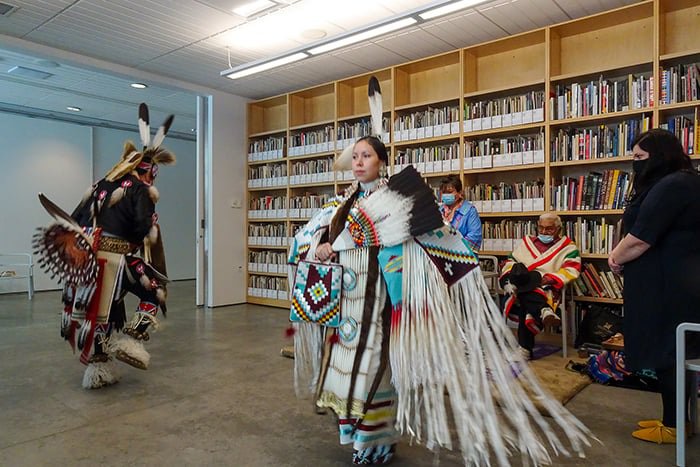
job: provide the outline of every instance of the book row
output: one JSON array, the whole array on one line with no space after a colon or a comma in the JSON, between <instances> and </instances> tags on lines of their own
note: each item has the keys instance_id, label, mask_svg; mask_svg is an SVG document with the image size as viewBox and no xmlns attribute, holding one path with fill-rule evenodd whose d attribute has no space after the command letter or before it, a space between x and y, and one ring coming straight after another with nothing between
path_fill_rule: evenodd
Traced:
<instances>
[{"instance_id":1,"label":"book row","mask_svg":"<svg viewBox=\"0 0 700 467\"><path fill-rule=\"evenodd\" d=\"M660 95L659 99L661 104L669 104L685 102L700 99L700 64L696 63L690 63L688 64L680 64L661 70L660 75Z\"/></svg>"},{"instance_id":2,"label":"book row","mask_svg":"<svg viewBox=\"0 0 700 467\"><path fill-rule=\"evenodd\" d=\"M543 111L545 100L544 91L531 91L522 94L476 101L465 101L464 106L464 121L470 121L477 120L491 117L521 115L523 112L532 111L533 119L528 122L522 120L518 123L512 123L500 125L492 128L533 122L534 121L544 121L544 115ZM488 128L472 128L475 130Z\"/></svg>"},{"instance_id":3,"label":"book row","mask_svg":"<svg viewBox=\"0 0 700 467\"><path fill-rule=\"evenodd\" d=\"M604 270L588 262L582 263L582 270L580 276L575 280L571 284L574 290L574 294L578 296L582 296L602 298L619 299L623 298L624 281L622 276L615 275L609 270Z\"/></svg>"},{"instance_id":4,"label":"book row","mask_svg":"<svg viewBox=\"0 0 700 467\"><path fill-rule=\"evenodd\" d=\"M623 78L606 79L601 76L598 80L586 83L556 84L554 90L553 95L550 99L550 114L556 120L599 115L614 112L647 108L653 106L653 76L646 74L635 75L630 74Z\"/></svg>"},{"instance_id":5,"label":"book row","mask_svg":"<svg viewBox=\"0 0 700 467\"><path fill-rule=\"evenodd\" d=\"M588 160L624 156L630 154L632 150L631 144L638 134L651 128L653 123L650 116L637 119L630 119L622 122L597 126L588 128L559 128L551 143L550 154L550 161L555 162Z\"/></svg>"},{"instance_id":6,"label":"book row","mask_svg":"<svg viewBox=\"0 0 700 467\"><path fill-rule=\"evenodd\" d=\"M612 169L601 172L594 172L576 177L563 177L560 184L556 185L554 180L551 187L551 202L553 210L586 210L619 209L624 208L632 187L631 175L627 172L616 169Z\"/></svg>"},{"instance_id":7,"label":"book row","mask_svg":"<svg viewBox=\"0 0 700 467\"><path fill-rule=\"evenodd\" d=\"M433 107L429 106L426 110L421 110L398 114L394 120L393 128L395 134L402 131L423 128L432 128L438 126L448 125L454 123L459 123L459 106L451 106Z\"/></svg>"},{"instance_id":8,"label":"book row","mask_svg":"<svg viewBox=\"0 0 700 467\"><path fill-rule=\"evenodd\" d=\"M371 123L369 118L364 118L355 122L347 122L339 123L337 128L336 137L336 141L350 140L354 141L362 137L370 135L372 131ZM382 120L383 133L389 133L390 129L390 119L385 116Z\"/></svg>"},{"instance_id":9,"label":"book row","mask_svg":"<svg viewBox=\"0 0 700 467\"><path fill-rule=\"evenodd\" d=\"M568 221L564 223L563 227L565 235L574 240L578 247L581 254L609 254L619 242L622 237L622 220L612 223L607 222L605 218L597 219L588 219L579 217L574 221Z\"/></svg>"},{"instance_id":10,"label":"book row","mask_svg":"<svg viewBox=\"0 0 700 467\"><path fill-rule=\"evenodd\" d=\"M248 279L248 295L255 297L282 300L289 300L288 283L287 278L274 277L266 276L250 275Z\"/></svg>"},{"instance_id":11,"label":"book row","mask_svg":"<svg viewBox=\"0 0 700 467\"><path fill-rule=\"evenodd\" d=\"M686 154L691 155L697 154L700 146L700 118L699 120L700 107L695 107L693 118L685 116L679 116L668 118L665 123L660 124L660 128L666 129L676 135L680 141Z\"/></svg>"},{"instance_id":12,"label":"book row","mask_svg":"<svg viewBox=\"0 0 700 467\"><path fill-rule=\"evenodd\" d=\"M538 180L534 181L527 181L512 183L508 183L502 182L495 184L482 183L474 185L468 186L465 191L466 199L472 202L477 201L487 201L521 199L544 198L545 189L543 180Z\"/></svg>"}]
</instances>

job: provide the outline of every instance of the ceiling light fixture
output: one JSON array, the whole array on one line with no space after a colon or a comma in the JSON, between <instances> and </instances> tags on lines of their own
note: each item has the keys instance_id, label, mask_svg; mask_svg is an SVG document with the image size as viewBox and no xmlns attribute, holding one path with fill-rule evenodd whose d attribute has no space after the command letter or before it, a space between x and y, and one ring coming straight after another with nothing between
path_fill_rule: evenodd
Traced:
<instances>
[{"instance_id":1,"label":"ceiling light fixture","mask_svg":"<svg viewBox=\"0 0 700 467\"><path fill-rule=\"evenodd\" d=\"M299 52L291 55L284 56L277 59L252 66L249 63L241 67L237 67L221 72L221 75L225 76L231 79L236 79L264 71L298 61L308 57L308 54L304 52Z\"/></svg>"},{"instance_id":2,"label":"ceiling light fixture","mask_svg":"<svg viewBox=\"0 0 700 467\"><path fill-rule=\"evenodd\" d=\"M146 84L142 83L132 83L129 85L133 88L140 89L144 89L148 87Z\"/></svg>"},{"instance_id":3,"label":"ceiling light fixture","mask_svg":"<svg viewBox=\"0 0 700 467\"><path fill-rule=\"evenodd\" d=\"M353 34L339 39L334 40L325 44L309 49L308 52L313 55L317 55L378 36L410 26L418 22L414 17L408 17L358 33Z\"/></svg>"},{"instance_id":4,"label":"ceiling light fixture","mask_svg":"<svg viewBox=\"0 0 700 467\"><path fill-rule=\"evenodd\" d=\"M364 29L354 31L290 51L284 55L271 59L264 59L230 68L219 74L232 79L237 79L301 60L314 55L318 55L370 39L414 25L423 23L428 20L487 2L492 0L445 0L433 2L430 5L408 11L403 14L382 22L369 25ZM288 2L279 0L272 2L265 2L277 4ZM269 16L277 13L271 13Z\"/></svg>"},{"instance_id":5,"label":"ceiling light fixture","mask_svg":"<svg viewBox=\"0 0 700 467\"><path fill-rule=\"evenodd\" d=\"M427 20L435 18L441 16L460 10L475 6L481 3L484 3L488 0L463 0L448 4L431 9L419 14L419 15L423 20Z\"/></svg>"},{"instance_id":6,"label":"ceiling light fixture","mask_svg":"<svg viewBox=\"0 0 700 467\"><path fill-rule=\"evenodd\" d=\"M72 106L67 106L66 109L70 111L76 112L80 112L82 109L80 107Z\"/></svg>"},{"instance_id":7,"label":"ceiling light fixture","mask_svg":"<svg viewBox=\"0 0 700 467\"><path fill-rule=\"evenodd\" d=\"M257 0L242 5L233 9L232 10L234 14L247 18L265 10L273 7L277 5L275 2L267 0Z\"/></svg>"}]
</instances>

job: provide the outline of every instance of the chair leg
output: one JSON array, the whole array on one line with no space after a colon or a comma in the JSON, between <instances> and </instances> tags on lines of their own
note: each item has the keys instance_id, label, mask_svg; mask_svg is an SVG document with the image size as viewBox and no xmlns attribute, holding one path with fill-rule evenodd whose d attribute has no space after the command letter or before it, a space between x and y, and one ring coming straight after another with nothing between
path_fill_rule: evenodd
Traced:
<instances>
[{"instance_id":1,"label":"chair leg","mask_svg":"<svg viewBox=\"0 0 700 467\"><path fill-rule=\"evenodd\" d=\"M697 424L698 398L698 373L694 371L691 374L691 378L690 411L690 424L693 434L698 433Z\"/></svg>"},{"instance_id":2,"label":"chair leg","mask_svg":"<svg viewBox=\"0 0 700 467\"><path fill-rule=\"evenodd\" d=\"M685 456L686 429L685 421L686 417L685 388L685 379L686 375L685 366L685 335L680 331L681 336L677 336L676 361L676 465L679 467L685 467L686 455Z\"/></svg>"}]
</instances>

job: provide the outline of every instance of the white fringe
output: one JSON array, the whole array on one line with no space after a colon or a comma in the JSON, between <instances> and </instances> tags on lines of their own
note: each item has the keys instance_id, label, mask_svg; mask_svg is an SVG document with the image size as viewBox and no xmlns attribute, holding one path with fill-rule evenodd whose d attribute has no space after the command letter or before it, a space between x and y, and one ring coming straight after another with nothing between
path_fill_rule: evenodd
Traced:
<instances>
[{"instance_id":1,"label":"white fringe","mask_svg":"<svg viewBox=\"0 0 700 467\"><path fill-rule=\"evenodd\" d=\"M294 381L295 393L298 398L306 398L314 395L316 391L320 374L321 362L321 353L323 341L322 327L311 323L294 323L293 326L295 331L294 338Z\"/></svg>"},{"instance_id":2,"label":"white fringe","mask_svg":"<svg viewBox=\"0 0 700 467\"><path fill-rule=\"evenodd\" d=\"M158 189L153 185L150 185L148 189L148 193L150 198L153 202L154 204L158 202L160 197Z\"/></svg>"},{"instance_id":3,"label":"white fringe","mask_svg":"<svg viewBox=\"0 0 700 467\"><path fill-rule=\"evenodd\" d=\"M84 373L82 383L83 388L88 389L96 389L105 386L117 383L120 378L120 376L113 361L108 361L106 362L100 362L90 363L87 367Z\"/></svg>"},{"instance_id":4,"label":"white fringe","mask_svg":"<svg viewBox=\"0 0 700 467\"><path fill-rule=\"evenodd\" d=\"M513 367L516 363L517 341L505 324L499 309L492 300L479 269L472 271L449 291L443 279L429 258L414 241L404 243L403 309L399 329L392 329L390 357L393 383L398 394L397 429L414 437L432 449L439 447L452 448L444 394L448 392L460 448L466 465L491 465L490 454L492 450L499 465L509 465L508 456L515 450L520 451L524 463L550 464L552 459L541 439L541 432L555 453L570 454L532 402L531 397L540 401L563 430L574 451L583 458L583 444L590 445L588 438L594 438L587 428L541 388L536 378L526 365L521 365L519 378L513 378ZM495 399L500 401L503 410L497 410ZM521 384L526 385L533 395L527 393Z\"/></svg>"},{"instance_id":5,"label":"white fringe","mask_svg":"<svg viewBox=\"0 0 700 467\"><path fill-rule=\"evenodd\" d=\"M133 337L123 334L110 338L109 351L111 354L120 350L122 351L131 357L143 363L146 368L148 368L150 361L150 355L146 350L142 341L133 338Z\"/></svg>"}]
</instances>

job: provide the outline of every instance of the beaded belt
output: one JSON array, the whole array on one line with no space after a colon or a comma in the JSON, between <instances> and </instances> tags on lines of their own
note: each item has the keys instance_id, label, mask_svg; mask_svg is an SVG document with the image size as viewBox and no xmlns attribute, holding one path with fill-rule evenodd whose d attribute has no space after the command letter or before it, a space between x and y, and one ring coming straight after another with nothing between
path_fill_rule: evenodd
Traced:
<instances>
[{"instance_id":1,"label":"beaded belt","mask_svg":"<svg viewBox=\"0 0 700 467\"><path fill-rule=\"evenodd\" d=\"M102 251L120 254L127 254L131 252L134 248L132 244L126 240L118 238L112 237L101 236L99 240L99 245L98 249Z\"/></svg>"}]
</instances>

